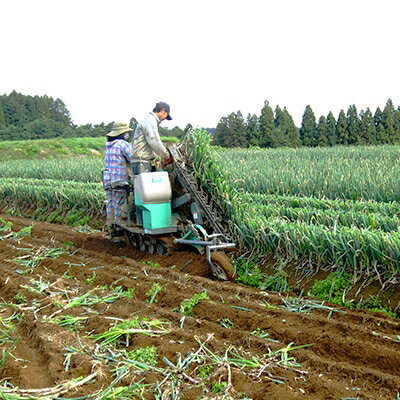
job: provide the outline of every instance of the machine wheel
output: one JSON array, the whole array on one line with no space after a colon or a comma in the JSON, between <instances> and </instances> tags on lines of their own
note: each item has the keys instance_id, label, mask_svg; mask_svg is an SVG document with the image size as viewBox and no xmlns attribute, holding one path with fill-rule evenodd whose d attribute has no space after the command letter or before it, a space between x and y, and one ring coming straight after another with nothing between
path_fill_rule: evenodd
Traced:
<instances>
[{"instance_id":1,"label":"machine wheel","mask_svg":"<svg viewBox=\"0 0 400 400\"><path fill-rule=\"evenodd\" d=\"M142 236L140 235L138 235L137 248L142 252L146 252L146 245Z\"/></svg>"},{"instance_id":2,"label":"machine wheel","mask_svg":"<svg viewBox=\"0 0 400 400\"><path fill-rule=\"evenodd\" d=\"M164 247L161 243L157 243L156 246L156 254L159 255L163 255L167 253L167 249L164 249Z\"/></svg>"},{"instance_id":3,"label":"machine wheel","mask_svg":"<svg viewBox=\"0 0 400 400\"><path fill-rule=\"evenodd\" d=\"M212 266L211 268L214 276L219 279L224 280L232 280L236 272L234 267L229 257L223 252L217 252L211 252L211 258Z\"/></svg>"}]
</instances>

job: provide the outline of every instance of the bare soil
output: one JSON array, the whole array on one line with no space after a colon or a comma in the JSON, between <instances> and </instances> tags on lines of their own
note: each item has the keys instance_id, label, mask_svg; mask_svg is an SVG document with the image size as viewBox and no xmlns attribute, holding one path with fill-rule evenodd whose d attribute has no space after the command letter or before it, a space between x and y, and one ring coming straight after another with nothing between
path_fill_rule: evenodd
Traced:
<instances>
[{"instance_id":1,"label":"bare soil","mask_svg":"<svg viewBox=\"0 0 400 400\"><path fill-rule=\"evenodd\" d=\"M135 317L162 320L169 323L168 333L158 336L132 335L128 345L116 343L113 352L153 346L157 349L157 370L133 370L115 386L129 385L141 381L149 385L142 398L171 399L171 385L164 384L161 395L150 390L165 379L162 370L170 367L165 359L175 364L192 353L203 354L199 342L223 360L226 355L239 354L250 360L260 360L259 365L246 368L224 362L216 363L206 376L201 375L199 364L193 363L184 370L174 369L175 388L181 399L229 398L274 399L395 399L400 389L400 321L378 313L347 310L332 305L335 310L320 309L307 313L290 312L283 307L286 294L261 291L231 282L213 280L203 256L188 251L177 251L169 256L149 255L112 243L101 232L90 234L78 233L69 227L2 215L4 219L12 221L14 232L26 226L34 225L31 235L18 241L10 237L0 240L0 322L17 313L21 315L11 336L18 341L0 371L1 383L24 389L54 388L75 378L95 376L80 386L71 386L62 393L63 398L75 398L95 393L108 387L115 378L111 370L117 365L96 361L96 342L88 336L103 333L119 320ZM66 301L92 291L101 296L117 286L135 289L135 297L83 307L61 308ZM65 253L55 258L46 258L32 268L19 265L16 260L43 249L65 247ZM86 317L79 334L48 320L53 315L60 317L68 315ZM182 301L205 291L210 298L194 306L192 316L184 316L178 311ZM40 293L29 290L33 279L51 283ZM154 302L150 305L148 292L156 282L162 287ZM83 350L72 356L68 369L65 363L68 346ZM284 359L285 352L272 353L289 346L309 345L288 352L289 362ZM225 382L222 392L215 384ZM0 350L10 346L2 342Z\"/></svg>"}]
</instances>

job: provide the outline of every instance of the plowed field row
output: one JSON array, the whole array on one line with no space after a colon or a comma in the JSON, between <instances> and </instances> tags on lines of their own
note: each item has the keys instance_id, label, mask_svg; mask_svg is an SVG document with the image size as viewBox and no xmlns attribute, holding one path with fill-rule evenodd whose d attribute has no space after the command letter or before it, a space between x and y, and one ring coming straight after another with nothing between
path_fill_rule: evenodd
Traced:
<instances>
[{"instance_id":1,"label":"plowed field row","mask_svg":"<svg viewBox=\"0 0 400 400\"><path fill-rule=\"evenodd\" d=\"M10 236L0 241L0 286L2 301L0 312L2 324L11 321L14 327L8 342L1 343L0 349L6 349L15 343L0 372L2 381L20 389L42 390L33 394L37 398L48 387L54 397L74 398L85 396L104 399L119 387L133 398L188 399L224 398L245 399L395 399L400 387L400 325L398 321L379 314L335 308L319 309L309 313L295 313L285 309L286 294L270 293L232 283L213 281L202 256L187 252L178 252L166 257L143 254L131 249L121 248L107 240L102 233L87 235L64 226L35 222L31 235L18 240ZM141 331L122 337L112 345L104 345L92 336L105 333L115 325L136 318L142 321ZM156 364L146 369L135 364L127 366L124 356L127 352L150 347L156 348ZM192 307L192 315L184 315L182 305L184 301L204 292L208 297ZM53 257L44 257L36 267L20 261L31 261L34 255L45 255L49 248L61 250ZM58 323L68 316L83 318L74 331ZM14 231L33 224L30 220L2 216L14 223ZM146 321L161 321L153 336L144 335ZM73 307L71 302L86 295L86 303ZM156 284L160 289L151 303L150 295ZM128 294L111 301L109 295ZM84 379L78 382L72 380L80 377ZM118 375L125 368L126 373Z\"/></svg>"}]
</instances>

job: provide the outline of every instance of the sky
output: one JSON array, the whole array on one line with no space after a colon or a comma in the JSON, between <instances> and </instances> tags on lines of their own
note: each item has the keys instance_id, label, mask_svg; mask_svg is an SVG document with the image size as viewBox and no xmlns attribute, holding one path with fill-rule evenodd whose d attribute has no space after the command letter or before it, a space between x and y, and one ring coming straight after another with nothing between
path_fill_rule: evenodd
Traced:
<instances>
[{"instance_id":1,"label":"sky","mask_svg":"<svg viewBox=\"0 0 400 400\"><path fill-rule=\"evenodd\" d=\"M1 39L0 94L8 94L13 90L28 95L47 95L64 101L75 124L95 123L115 121L128 122L132 116L139 120L160 101L170 103L173 120L163 122L163 126L184 128L188 123L201 127L215 127L222 116L239 111L246 117L248 113L259 115L266 99L272 107L286 107L299 127L306 106L310 104L317 118L332 111L336 117L341 109L347 110L349 105L355 104L358 110L370 107L373 112L390 98L396 107L400 105L400 81L399 24L400 0L242 0L154 0L150 1L136 0L0 0L0 35Z\"/></svg>"}]
</instances>

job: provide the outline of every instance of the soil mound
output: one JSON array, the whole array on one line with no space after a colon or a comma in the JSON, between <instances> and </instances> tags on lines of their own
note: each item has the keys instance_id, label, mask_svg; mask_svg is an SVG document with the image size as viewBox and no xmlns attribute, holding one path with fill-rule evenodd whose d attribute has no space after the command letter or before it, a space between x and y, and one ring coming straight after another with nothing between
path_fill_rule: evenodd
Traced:
<instances>
[{"instance_id":1,"label":"soil mound","mask_svg":"<svg viewBox=\"0 0 400 400\"><path fill-rule=\"evenodd\" d=\"M54 397L75 398L94 394L100 398L130 388L125 398L194 399L221 398L246 399L395 399L400 389L400 321L375 313L346 310L327 305L309 312L292 312L287 309L288 296L278 293L270 293L232 283L213 280L203 256L187 251L176 252L169 256L149 255L112 243L101 233L86 234L77 232L69 227L6 216L1 217L13 223L13 232L34 225L30 236L21 237L0 231L0 289L1 293L0 322L3 334L0 347L6 354L0 373L3 390L36 397L46 394ZM135 319L140 322L131 331L112 343L105 345L103 334L113 327ZM137 349L147 349L146 369L138 360L129 362ZM152 347L154 351L153 365L149 360Z\"/></svg>"}]
</instances>

